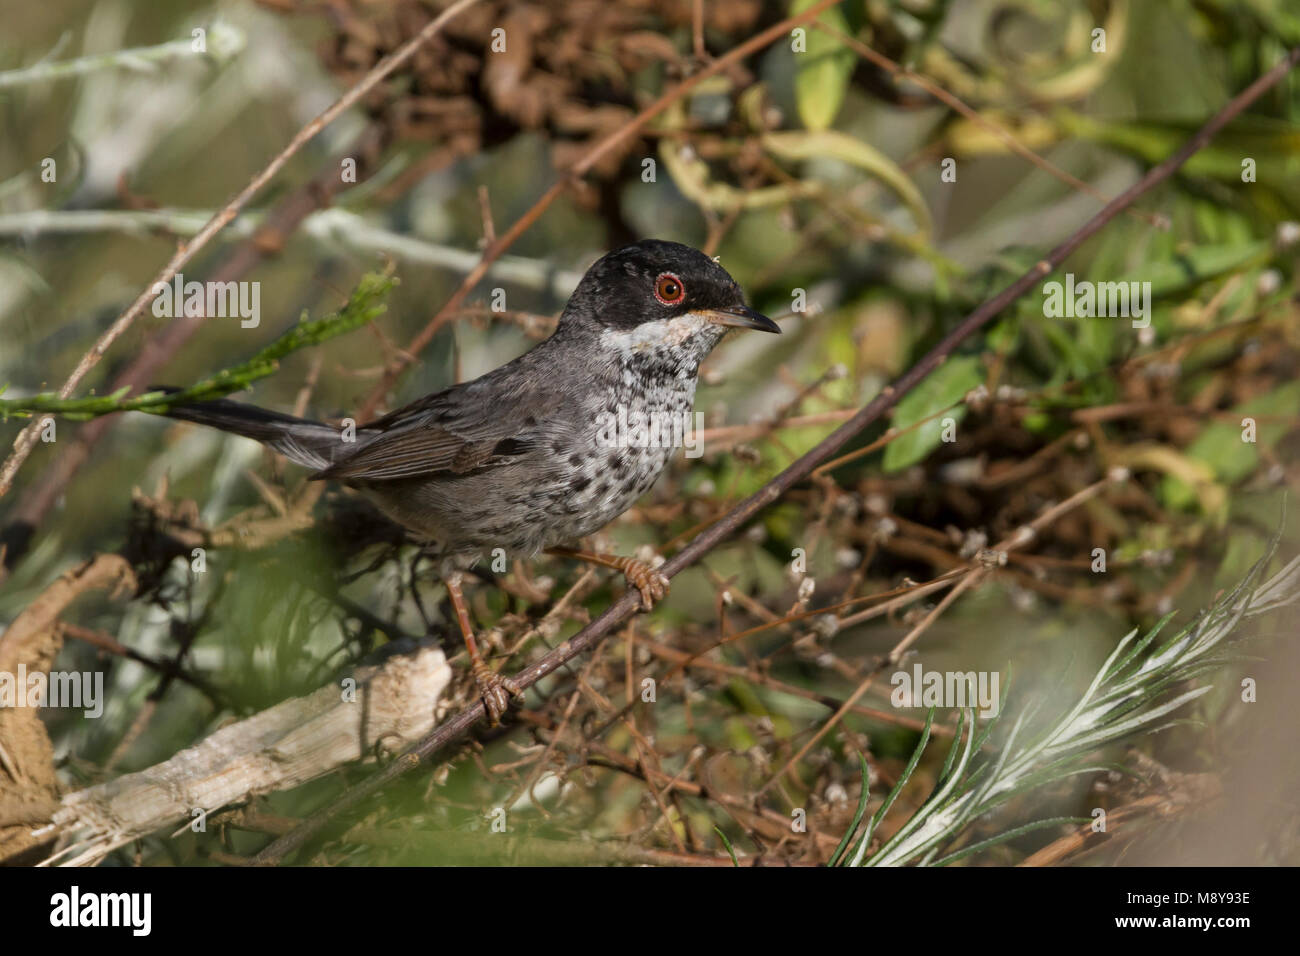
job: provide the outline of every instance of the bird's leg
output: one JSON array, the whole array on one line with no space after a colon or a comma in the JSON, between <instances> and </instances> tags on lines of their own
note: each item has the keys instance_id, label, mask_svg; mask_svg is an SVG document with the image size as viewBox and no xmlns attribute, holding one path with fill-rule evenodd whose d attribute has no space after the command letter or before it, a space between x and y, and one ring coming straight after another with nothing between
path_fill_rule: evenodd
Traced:
<instances>
[{"instance_id":1,"label":"bird's leg","mask_svg":"<svg viewBox=\"0 0 1300 956\"><path fill-rule=\"evenodd\" d=\"M430 620L419 591L418 567L421 561L426 555L426 550L420 549L413 558L410 570L410 586L412 598L425 626L427 632L430 627Z\"/></svg>"},{"instance_id":2,"label":"bird's leg","mask_svg":"<svg viewBox=\"0 0 1300 956\"><path fill-rule=\"evenodd\" d=\"M488 714L491 725L496 726L507 709L510 695L522 697L523 691L513 679L500 675L489 667L482 657L478 649L461 585L461 573L457 571L447 575L444 579L471 662L471 671Z\"/></svg>"},{"instance_id":3,"label":"bird's leg","mask_svg":"<svg viewBox=\"0 0 1300 956\"><path fill-rule=\"evenodd\" d=\"M640 592L643 610L650 611L656 601L660 600L667 595L670 585L669 579L655 570L650 564L633 558L590 552L560 547L546 549L548 554L569 557L589 563L621 571L629 587L633 587Z\"/></svg>"}]
</instances>

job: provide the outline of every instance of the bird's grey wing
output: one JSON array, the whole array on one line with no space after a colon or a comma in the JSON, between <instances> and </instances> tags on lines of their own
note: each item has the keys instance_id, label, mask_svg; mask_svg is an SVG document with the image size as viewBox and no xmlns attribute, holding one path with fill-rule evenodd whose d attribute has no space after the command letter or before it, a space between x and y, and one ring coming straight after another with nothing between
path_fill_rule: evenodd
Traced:
<instances>
[{"instance_id":1,"label":"bird's grey wing","mask_svg":"<svg viewBox=\"0 0 1300 956\"><path fill-rule=\"evenodd\" d=\"M312 478L363 481L383 481L444 474L457 475L508 464L538 446L554 428L549 418L561 404L554 397L545 395L501 394L479 386L475 381L422 399L362 428L361 435L378 430L378 436L358 444L356 451L313 474Z\"/></svg>"}]
</instances>

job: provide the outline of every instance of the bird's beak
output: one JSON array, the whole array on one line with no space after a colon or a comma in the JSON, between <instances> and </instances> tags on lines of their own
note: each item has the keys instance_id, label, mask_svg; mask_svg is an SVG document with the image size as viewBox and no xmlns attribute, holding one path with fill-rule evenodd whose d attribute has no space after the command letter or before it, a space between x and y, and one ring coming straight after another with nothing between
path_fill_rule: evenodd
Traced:
<instances>
[{"instance_id":1,"label":"bird's beak","mask_svg":"<svg viewBox=\"0 0 1300 956\"><path fill-rule=\"evenodd\" d=\"M740 305L716 309L701 310L701 314L711 323L723 326L758 330L779 334L782 330L773 320L746 306Z\"/></svg>"}]
</instances>

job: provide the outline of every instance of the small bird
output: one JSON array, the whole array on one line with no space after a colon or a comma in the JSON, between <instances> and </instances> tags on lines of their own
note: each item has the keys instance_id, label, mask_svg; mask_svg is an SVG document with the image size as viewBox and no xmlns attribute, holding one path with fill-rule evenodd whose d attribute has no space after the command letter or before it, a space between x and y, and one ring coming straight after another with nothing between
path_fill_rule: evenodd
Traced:
<instances>
[{"instance_id":1,"label":"small bird","mask_svg":"<svg viewBox=\"0 0 1300 956\"><path fill-rule=\"evenodd\" d=\"M255 439L314 471L313 479L336 479L366 495L393 521L432 544L468 651L472 675L494 725L521 688L489 667L478 650L462 588L462 571L483 553L500 547L512 556L529 557L543 550L619 570L640 593L645 611L666 594L669 581L643 561L579 550L570 546L616 519L653 485L675 450L667 440L647 441L643 432L611 434L610 422L679 422L691 414L700 364L731 327L780 333L778 324L746 306L740 286L717 262L689 245L646 239L604 255L585 273L563 310L554 333L522 356L473 380L428 395L356 429L353 441L344 441L341 428L223 399L172 407L167 415Z\"/></svg>"}]
</instances>

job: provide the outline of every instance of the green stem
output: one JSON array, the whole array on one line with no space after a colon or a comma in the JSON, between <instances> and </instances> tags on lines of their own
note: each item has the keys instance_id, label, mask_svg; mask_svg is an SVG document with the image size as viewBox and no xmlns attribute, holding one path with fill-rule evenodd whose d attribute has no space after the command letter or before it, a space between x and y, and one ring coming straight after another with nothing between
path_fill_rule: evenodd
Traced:
<instances>
[{"instance_id":1,"label":"green stem","mask_svg":"<svg viewBox=\"0 0 1300 956\"><path fill-rule=\"evenodd\" d=\"M338 312L318 320L303 319L283 335L242 364L219 372L187 388L173 392L150 392L127 398L127 388L110 395L63 399L53 391L11 400L0 399L0 422L11 416L26 417L43 413L55 413L74 419L86 419L123 411L137 411L164 415L174 405L211 400L245 389L254 381L275 374L282 358L305 347L318 344L367 324L386 310L385 300L397 280L387 275L368 273L362 277L345 306Z\"/></svg>"}]
</instances>

